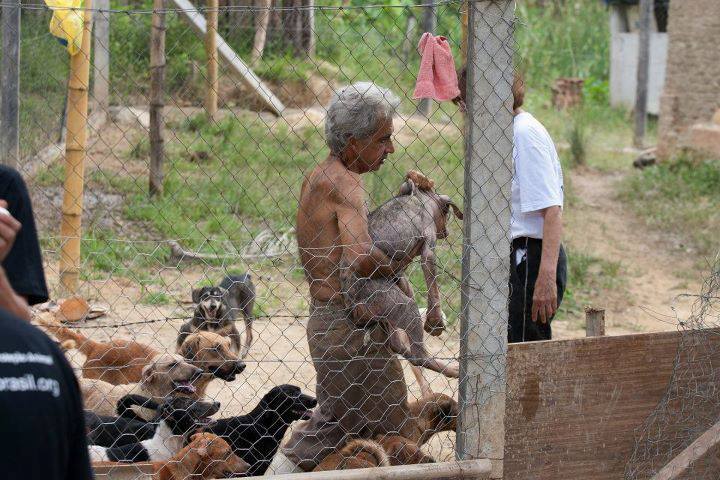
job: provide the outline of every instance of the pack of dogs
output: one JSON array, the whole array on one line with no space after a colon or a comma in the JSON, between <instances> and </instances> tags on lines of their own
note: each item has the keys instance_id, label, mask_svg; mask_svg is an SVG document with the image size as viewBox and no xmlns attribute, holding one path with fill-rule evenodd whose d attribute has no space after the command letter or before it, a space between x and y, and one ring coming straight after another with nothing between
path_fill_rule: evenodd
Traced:
<instances>
[{"instance_id":1,"label":"pack of dogs","mask_svg":"<svg viewBox=\"0 0 720 480\"><path fill-rule=\"evenodd\" d=\"M93 462L150 462L156 479L221 478L264 475L291 423L308 419L318 402L295 385L279 385L269 390L252 410L244 415L212 419L220 410L220 403L206 400L207 385L216 380L231 382L246 370L245 359L253 343L255 287L250 274L226 276L218 285L192 289L194 314L180 329L174 353L160 351L134 340L114 339L102 343L58 322L49 314L39 314L36 321L54 335L65 350L76 349L85 356L79 381L83 398L90 457ZM455 430L459 404L447 395L432 392L420 369L425 367L457 378L457 367L432 358L424 348L423 331L438 336L445 330L436 279L434 249L436 241L447 236L446 223L451 209L460 220L463 216L449 197L435 193L432 182L417 172L409 172L398 195L369 215L369 230L374 242L391 258L420 256L428 290L428 308L424 315L414 302L406 311L391 308L390 280L342 279L344 299L353 305L354 320L368 324L384 322L392 350L409 360L422 391L421 399L408 403L413 434L408 437L387 435L351 440L318 463L316 471L427 463L436 461L421 449L434 433ZM244 322L244 341L234 322L242 315Z\"/></svg>"}]
</instances>

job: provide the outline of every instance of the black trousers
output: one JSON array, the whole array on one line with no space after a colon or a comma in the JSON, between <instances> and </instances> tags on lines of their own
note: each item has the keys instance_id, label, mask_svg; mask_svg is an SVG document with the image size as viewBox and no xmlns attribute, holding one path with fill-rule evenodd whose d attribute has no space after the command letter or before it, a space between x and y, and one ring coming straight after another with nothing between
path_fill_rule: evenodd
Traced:
<instances>
[{"instance_id":1,"label":"black trousers","mask_svg":"<svg viewBox=\"0 0 720 480\"><path fill-rule=\"evenodd\" d=\"M508 343L528 341L547 340L552 338L551 322L543 323L538 319L537 323L532 321L532 308L534 289L538 276L542 253L542 240L524 237L513 239L510 258ZM563 247L561 244L558 259L556 281L557 285L558 307L562 301L567 282L567 258ZM520 263L517 262L517 250L526 251Z\"/></svg>"}]
</instances>

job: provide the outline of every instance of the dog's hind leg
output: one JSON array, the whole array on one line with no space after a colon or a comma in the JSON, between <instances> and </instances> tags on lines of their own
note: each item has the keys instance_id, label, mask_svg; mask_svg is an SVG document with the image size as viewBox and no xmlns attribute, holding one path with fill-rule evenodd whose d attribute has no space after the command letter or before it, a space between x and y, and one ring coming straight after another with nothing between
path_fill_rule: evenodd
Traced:
<instances>
[{"instance_id":1,"label":"dog's hind leg","mask_svg":"<svg viewBox=\"0 0 720 480\"><path fill-rule=\"evenodd\" d=\"M245 334L244 343L241 354L241 359L245 359L254 340L253 335L253 326L254 318L253 314L254 300L254 295L250 300L243 305L243 314L245 326Z\"/></svg>"},{"instance_id":2,"label":"dog's hind leg","mask_svg":"<svg viewBox=\"0 0 720 480\"><path fill-rule=\"evenodd\" d=\"M423 326L417 304L403 293L397 285L388 286L387 283L385 287L377 289L371 298L374 310L382 313L379 316L388 330L391 349L406 358L412 364L418 367L424 367L442 374L448 377L455 378L459 377L459 365L455 362L451 363L430 356L425 349Z\"/></svg>"},{"instance_id":3,"label":"dog's hind leg","mask_svg":"<svg viewBox=\"0 0 720 480\"><path fill-rule=\"evenodd\" d=\"M422 368L418 367L414 365L411 365L411 369L414 376L419 386L421 393L421 397L430 397L433 393L432 389L429 383L425 378L423 373Z\"/></svg>"}]
</instances>

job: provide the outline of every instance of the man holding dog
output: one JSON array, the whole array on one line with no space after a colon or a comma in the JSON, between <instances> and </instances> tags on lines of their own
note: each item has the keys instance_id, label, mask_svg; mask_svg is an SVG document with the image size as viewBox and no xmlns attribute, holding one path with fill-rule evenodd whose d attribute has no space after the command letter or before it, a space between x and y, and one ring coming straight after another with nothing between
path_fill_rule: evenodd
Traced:
<instances>
[{"instance_id":1,"label":"man holding dog","mask_svg":"<svg viewBox=\"0 0 720 480\"><path fill-rule=\"evenodd\" d=\"M371 436L386 433L405 434L411 428L407 403L407 386L399 360L386 344L386 335L381 328L364 328L354 324L351 310L346 307L341 294L340 279L343 267L350 269L359 277L393 277L407 265L391 260L372 244L368 231L368 214L362 175L379 169L393 149L393 116L400 100L389 91L368 82L360 82L342 89L329 105L325 129L330 155L306 177L302 186L297 217L297 236L301 260L309 286L311 301L307 338L317 376L316 394L318 405L311 420L297 427L286 446L275 458L268 473L282 473L311 470L327 455L350 438ZM399 285L404 291L410 288L405 279L399 279Z\"/></svg>"}]
</instances>

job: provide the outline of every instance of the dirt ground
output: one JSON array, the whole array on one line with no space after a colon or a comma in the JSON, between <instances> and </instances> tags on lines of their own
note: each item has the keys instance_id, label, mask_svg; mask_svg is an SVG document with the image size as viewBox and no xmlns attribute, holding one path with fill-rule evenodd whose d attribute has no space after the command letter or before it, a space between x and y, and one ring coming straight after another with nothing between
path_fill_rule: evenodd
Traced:
<instances>
[{"instance_id":1,"label":"dirt ground","mask_svg":"<svg viewBox=\"0 0 720 480\"><path fill-rule=\"evenodd\" d=\"M615 197L615 186L623 174L610 174L584 170L572 173L572 181L579 199L576 205L566 211L566 239L569 244L582 247L587 253L621 263L621 275L627 276L627 289L611 293L596 307L607 308L607 333L611 335L676 329L675 315L686 316L691 301L674 299L678 294L699 292L700 279L691 254L678 249L676 240L650 231ZM314 374L305 337L308 290L301 276L294 274L293 260L288 258L269 267L251 271L257 283L259 301L272 316L259 318L255 323L256 341L250 352L245 373L232 383L217 381L210 386L209 395L223 404L218 417L245 413L255 406L262 395L275 385L289 383L299 385L308 393L314 392ZM190 289L206 278L219 278L221 273L199 266L178 268L168 266L160 271L162 292L174 300L170 305L140 305L136 301L145 292L137 282L115 275L86 282L82 291L93 303L108 308L108 316L76 325L88 336L100 340L116 337L131 338L159 349L172 350L181 324L190 317ZM144 168L141 162L122 161L113 152L130 148L137 132L136 126L124 129L117 127L104 129L102 135L93 137L88 172L97 169L143 174L135 169ZM50 203L50 208L36 208L41 233L49 237L55 233L46 225L59 225L60 190L32 189L35 206ZM427 338L430 353L445 357L455 357L459 352L458 331L452 331L439 338ZM434 436L427 449L439 461L453 458L454 435L446 433ZM584 337L584 325L581 318L570 318L554 323L555 337L560 339ZM121 199L90 194L85 205L100 212L117 211ZM286 120L294 128L322 123L322 112L309 111L290 114ZM398 127L398 142L408 144L423 130L425 121L415 125L407 121ZM429 372L427 376L436 391L442 391L457 397L457 382ZM49 261L46 270L51 287L57 286L57 265ZM419 390L407 367L406 376L412 398L419 396ZM75 350L68 355L77 367L83 362L83 356ZM131 234L138 225L115 225ZM149 321L156 322L117 327L113 324ZM101 221L122 215L107 215L96 220Z\"/></svg>"}]
</instances>

